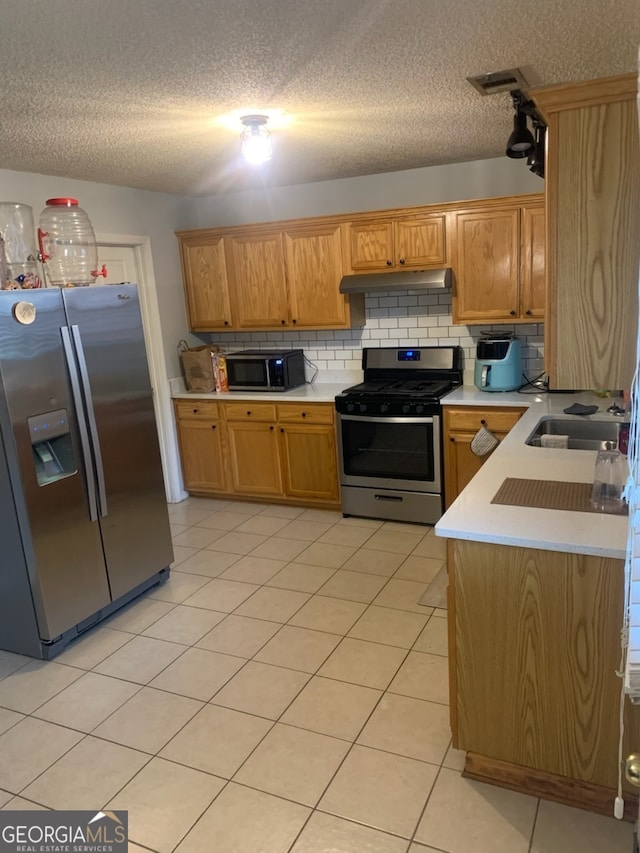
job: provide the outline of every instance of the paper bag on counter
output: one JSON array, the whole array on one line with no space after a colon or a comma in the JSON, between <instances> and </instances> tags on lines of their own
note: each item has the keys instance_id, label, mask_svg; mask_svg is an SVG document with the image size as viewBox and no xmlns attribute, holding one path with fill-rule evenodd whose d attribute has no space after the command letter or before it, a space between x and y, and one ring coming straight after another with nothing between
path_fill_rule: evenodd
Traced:
<instances>
[{"instance_id":1,"label":"paper bag on counter","mask_svg":"<svg viewBox=\"0 0 640 853\"><path fill-rule=\"evenodd\" d=\"M217 345L205 345L191 349L183 339L178 345L178 349L182 363L187 390L208 393L216 391L216 381L214 365L214 358L221 350Z\"/></svg>"}]
</instances>

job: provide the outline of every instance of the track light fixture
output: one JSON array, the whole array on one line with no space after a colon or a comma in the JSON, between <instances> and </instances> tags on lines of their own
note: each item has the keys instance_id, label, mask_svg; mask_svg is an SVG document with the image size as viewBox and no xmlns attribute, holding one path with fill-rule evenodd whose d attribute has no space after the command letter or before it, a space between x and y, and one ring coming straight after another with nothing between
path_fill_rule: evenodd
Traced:
<instances>
[{"instance_id":1,"label":"track light fixture","mask_svg":"<svg viewBox=\"0 0 640 853\"><path fill-rule=\"evenodd\" d=\"M546 126L542 123L537 115L533 115L532 122L534 130L535 144L533 151L529 155L527 161L530 171L543 179L545 176L545 148Z\"/></svg>"},{"instance_id":2,"label":"track light fixture","mask_svg":"<svg viewBox=\"0 0 640 853\"><path fill-rule=\"evenodd\" d=\"M515 159L521 159L529 156L535 148L535 141L533 136L527 126L527 116L531 111L533 107L532 102L526 100L522 92L518 90L513 90L511 95L515 112L514 121L514 128L508 140L506 148L506 156Z\"/></svg>"}]
</instances>

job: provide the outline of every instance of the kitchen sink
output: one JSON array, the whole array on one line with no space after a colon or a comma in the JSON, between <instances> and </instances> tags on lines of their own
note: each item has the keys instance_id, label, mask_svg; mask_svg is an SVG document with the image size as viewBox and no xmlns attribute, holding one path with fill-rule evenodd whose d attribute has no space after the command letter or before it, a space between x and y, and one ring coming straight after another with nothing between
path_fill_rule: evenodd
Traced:
<instances>
[{"instance_id":1,"label":"kitchen sink","mask_svg":"<svg viewBox=\"0 0 640 853\"><path fill-rule=\"evenodd\" d=\"M568 436L568 449L590 450L613 449L617 448L620 422L611 420L591 420L584 417L561 416L549 416L541 419L524 443L531 446L538 447L542 446L542 436Z\"/></svg>"}]
</instances>

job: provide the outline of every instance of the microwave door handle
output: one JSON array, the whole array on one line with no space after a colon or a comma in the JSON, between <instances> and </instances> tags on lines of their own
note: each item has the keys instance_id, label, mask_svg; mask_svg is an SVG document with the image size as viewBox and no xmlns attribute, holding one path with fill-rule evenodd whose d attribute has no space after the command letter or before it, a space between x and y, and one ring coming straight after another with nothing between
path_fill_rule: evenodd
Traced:
<instances>
[{"instance_id":1,"label":"microwave door handle","mask_svg":"<svg viewBox=\"0 0 640 853\"><path fill-rule=\"evenodd\" d=\"M94 455L97 479L100 515L104 517L108 514L106 493L103 462L96 421L93 401L85 355L78 325L72 325L71 330L76 350L86 409L87 419Z\"/></svg>"},{"instance_id":2,"label":"microwave door handle","mask_svg":"<svg viewBox=\"0 0 640 853\"><path fill-rule=\"evenodd\" d=\"M70 379L73 400L77 414L76 418L80 437L81 449L84 463L90 521L94 522L98 520L96 493L96 485L92 458L84 411L79 375L68 327L64 326L61 330L63 348Z\"/></svg>"},{"instance_id":3,"label":"microwave door handle","mask_svg":"<svg viewBox=\"0 0 640 853\"><path fill-rule=\"evenodd\" d=\"M272 387L270 371L270 363L268 358L265 362L266 383L266 387L268 388Z\"/></svg>"}]
</instances>

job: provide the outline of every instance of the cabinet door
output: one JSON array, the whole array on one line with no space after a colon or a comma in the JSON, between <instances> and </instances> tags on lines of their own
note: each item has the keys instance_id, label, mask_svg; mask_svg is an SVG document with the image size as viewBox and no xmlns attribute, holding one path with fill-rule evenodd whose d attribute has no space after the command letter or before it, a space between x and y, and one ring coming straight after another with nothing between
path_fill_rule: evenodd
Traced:
<instances>
[{"instance_id":1,"label":"cabinet door","mask_svg":"<svg viewBox=\"0 0 640 853\"><path fill-rule=\"evenodd\" d=\"M341 232L340 224L285 231L284 235L286 267L290 304L291 324L297 326L330 327L347 325L348 312L344 296L339 293L339 285L342 275Z\"/></svg>"},{"instance_id":2,"label":"cabinet door","mask_svg":"<svg viewBox=\"0 0 640 853\"><path fill-rule=\"evenodd\" d=\"M284 480L284 488L287 495L307 500L318 500L338 502L338 482L336 452L336 438L333 426L313 426L290 424L280 427Z\"/></svg>"},{"instance_id":3,"label":"cabinet door","mask_svg":"<svg viewBox=\"0 0 640 853\"><path fill-rule=\"evenodd\" d=\"M233 326L224 249L223 237L194 237L182 239L180 245L183 276L190 328L195 331L204 331L229 327Z\"/></svg>"},{"instance_id":4,"label":"cabinet door","mask_svg":"<svg viewBox=\"0 0 640 853\"><path fill-rule=\"evenodd\" d=\"M219 424L204 420L179 420L178 427L184 485L187 491L220 491L225 489L225 481Z\"/></svg>"},{"instance_id":5,"label":"cabinet door","mask_svg":"<svg viewBox=\"0 0 640 853\"><path fill-rule=\"evenodd\" d=\"M259 235L236 235L228 238L229 277L232 284L232 300L234 307L235 325L239 328L275 327L289 325L288 298L286 282L282 236L279 232Z\"/></svg>"},{"instance_id":6,"label":"cabinet door","mask_svg":"<svg viewBox=\"0 0 640 853\"><path fill-rule=\"evenodd\" d=\"M446 507L450 505L480 469L491 453L481 457L476 456L471 450L471 443L476 433L451 432L445 437L446 449L445 496ZM503 440L504 433L493 432L497 439Z\"/></svg>"},{"instance_id":7,"label":"cabinet door","mask_svg":"<svg viewBox=\"0 0 640 853\"><path fill-rule=\"evenodd\" d=\"M395 257L397 265L411 267L426 267L446 264L445 227L446 219L445 215L434 215L401 219L394 223L395 239Z\"/></svg>"},{"instance_id":8,"label":"cabinet door","mask_svg":"<svg viewBox=\"0 0 640 853\"><path fill-rule=\"evenodd\" d=\"M544 319L545 303L545 216L544 207L522 208L522 264L520 298L520 309L523 317L539 321Z\"/></svg>"},{"instance_id":9,"label":"cabinet door","mask_svg":"<svg viewBox=\"0 0 640 853\"><path fill-rule=\"evenodd\" d=\"M453 301L454 323L479 323L509 321L517 317L519 310L519 208L506 208L461 213L456 216L456 231L457 253L455 293Z\"/></svg>"},{"instance_id":10,"label":"cabinet door","mask_svg":"<svg viewBox=\"0 0 640 853\"><path fill-rule=\"evenodd\" d=\"M393 222L389 220L353 222L347 225L349 245L350 268L355 272L370 270L384 270L394 266Z\"/></svg>"},{"instance_id":11,"label":"cabinet door","mask_svg":"<svg viewBox=\"0 0 640 853\"><path fill-rule=\"evenodd\" d=\"M238 494L261 496L265 495L282 496L283 493L277 431L274 424L249 422L227 422L227 431L229 446L230 467L232 480L231 491Z\"/></svg>"}]
</instances>

